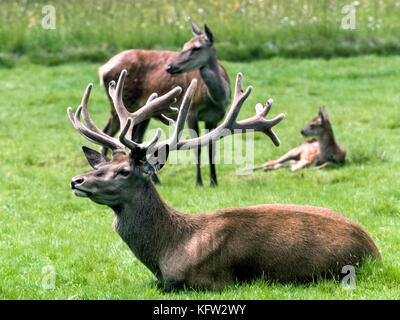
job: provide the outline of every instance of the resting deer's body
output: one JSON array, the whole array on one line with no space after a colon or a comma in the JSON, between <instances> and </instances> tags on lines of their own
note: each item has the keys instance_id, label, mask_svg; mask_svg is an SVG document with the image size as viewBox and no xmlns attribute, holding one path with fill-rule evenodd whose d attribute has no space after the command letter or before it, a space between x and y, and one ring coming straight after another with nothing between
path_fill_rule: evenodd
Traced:
<instances>
[{"instance_id":1,"label":"resting deer's body","mask_svg":"<svg viewBox=\"0 0 400 320\"><path fill-rule=\"evenodd\" d=\"M88 113L87 106L91 85L87 90L75 114L68 108L70 120L78 131L91 141L112 149L114 157L110 160L99 153L86 147L82 148L94 171L74 177L71 182L71 187L76 195L89 198L96 203L107 205L115 211L114 228L136 256L164 283L165 289L183 286L205 289L218 289L228 284L262 277L283 282L312 280L319 276L339 274L344 265L355 265L368 256L379 258L379 252L371 238L362 227L330 210L316 207L293 205L262 205L244 208L230 208L197 215L184 214L168 206L160 197L151 180L152 173L164 165L167 157L160 157L161 152L167 156L169 151L205 145L224 136L229 132L233 134L249 128L266 133L275 144L280 143L271 128L284 118L284 114L269 120L264 119L270 110L273 100L268 101L265 107L256 105L257 116L236 122L241 107L251 90L242 91L241 74L237 77L234 101L226 118L215 130L201 137L178 141L184 125L190 103L196 88L196 80L192 81L182 102L174 132L170 140L158 142L161 131L149 142L139 144L129 138L135 124L156 114L171 111L170 105L181 90L175 89L160 98L150 97L144 107L134 113L129 113L122 104L122 90L126 72L122 71L117 87L112 82L109 91L118 112L122 130L118 139L106 135L95 126ZM82 114L87 127L79 120ZM127 154L125 147L132 151Z\"/></svg>"},{"instance_id":2,"label":"resting deer's body","mask_svg":"<svg viewBox=\"0 0 400 320\"><path fill-rule=\"evenodd\" d=\"M163 95L175 87L187 88L193 79L198 79L198 90L193 98L188 117L188 126L194 136L199 136L199 121L204 121L206 129L213 130L225 115L226 109L230 102L231 95L229 78L226 71L217 59L212 32L206 27L204 35L194 23L192 27L195 37L184 45L182 52L147 50L128 50L120 53L112 58L99 69L99 76L105 87L110 103L110 117L103 131L108 135L113 136L119 131L119 120L111 98L108 94L108 86L111 81L117 81L122 70L128 70L127 80L125 83L123 100L129 111L135 111L145 104L148 97L154 92ZM211 185L217 185L217 179L214 161L215 152L212 142L209 146L210 177ZM140 143L150 120L149 118L136 126L133 131L133 139ZM202 185L200 163L201 148L195 150L197 169L196 185ZM153 117L163 120L158 114ZM108 149L103 149L102 154L106 154ZM178 103L181 104L181 98L178 98ZM169 116L174 118L174 114Z\"/></svg>"},{"instance_id":3,"label":"resting deer's body","mask_svg":"<svg viewBox=\"0 0 400 320\"><path fill-rule=\"evenodd\" d=\"M304 143L288 152L281 157L275 160L271 160L252 169L258 169L271 170L280 168L285 166L287 161L292 160L298 161L290 167L292 171L296 171L308 165L314 165L318 170L334 163L344 163L346 152L345 148L336 142L333 132L332 127L327 114L324 108L320 108L318 116L313 119L301 132L304 137L317 136L317 139L313 139Z\"/></svg>"},{"instance_id":4,"label":"resting deer's body","mask_svg":"<svg viewBox=\"0 0 400 320\"><path fill-rule=\"evenodd\" d=\"M159 196L151 182L142 187L146 193L132 195L131 203L116 210L114 225L116 231L128 245L137 258L145 264L167 288L185 285L189 287L216 289L237 281L247 281L261 277L282 282L299 281L311 281L319 276L339 275L344 265L354 265L368 255L379 257L379 253L371 238L361 227L340 215L328 209L308 206L290 205L262 205L245 208L234 208L219 210L209 213L192 215L180 213L166 205Z\"/></svg>"}]
</instances>

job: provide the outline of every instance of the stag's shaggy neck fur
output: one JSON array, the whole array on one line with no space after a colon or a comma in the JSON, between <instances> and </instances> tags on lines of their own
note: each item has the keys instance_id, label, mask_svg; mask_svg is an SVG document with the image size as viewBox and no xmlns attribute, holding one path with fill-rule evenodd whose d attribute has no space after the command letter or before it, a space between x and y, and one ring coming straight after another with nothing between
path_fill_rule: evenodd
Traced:
<instances>
[{"instance_id":1,"label":"stag's shaggy neck fur","mask_svg":"<svg viewBox=\"0 0 400 320\"><path fill-rule=\"evenodd\" d=\"M151 181L145 181L141 192L132 192L132 196L131 201L127 202L120 206L112 207L115 213L114 226L115 231L119 234L139 260L140 260L161 280L161 275L159 266L160 260L170 243L174 243L174 239L182 238L191 228L187 220L185 215L168 206L159 195L155 187Z\"/></svg>"}]
</instances>

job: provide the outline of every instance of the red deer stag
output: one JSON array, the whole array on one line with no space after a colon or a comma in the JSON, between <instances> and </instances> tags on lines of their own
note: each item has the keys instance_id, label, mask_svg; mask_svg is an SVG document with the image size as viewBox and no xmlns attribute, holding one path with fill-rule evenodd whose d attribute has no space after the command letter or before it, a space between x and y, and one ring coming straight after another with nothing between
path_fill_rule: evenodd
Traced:
<instances>
[{"instance_id":1,"label":"red deer stag","mask_svg":"<svg viewBox=\"0 0 400 320\"><path fill-rule=\"evenodd\" d=\"M217 60L213 34L205 24L205 33L202 33L197 25L192 24L192 30L195 37L185 44L181 52L146 50L128 50L116 55L99 69L100 80L104 83L110 102L111 112L109 120L103 131L108 135L114 136L120 128L119 121L112 100L107 91L110 81L117 81L122 70L126 69L128 74L124 89L123 101L129 111L134 111L144 104L151 93L164 94L176 86L187 88L193 78L198 79L198 90L192 100L192 104L190 108L187 121L192 137L199 136L199 121L204 121L206 129L213 130L224 116L231 97L230 84L228 76L224 68ZM214 144L211 140L209 147L210 179L212 186L217 185L217 179L214 161L215 149ZM135 126L133 130L133 140L141 143L150 119L146 119ZM197 167L196 184L202 186L200 163L201 147L194 149ZM165 123L165 119L158 115L153 116ZM107 149L103 147L102 154L106 155ZM155 181L159 181L155 174Z\"/></svg>"},{"instance_id":2,"label":"red deer stag","mask_svg":"<svg viewBox=\"0 0 400 320\"><path fill-rule=\"evenodd\" d=\"M304 137L317 136L317 139L310 140L291 150L278 159L269 161L252 169L258 169L271 170L280 168L286 166L287 161L292 160L298 161L290 167L292 171L296 171L308 165L315 165L317 170L335 163L344 163L346 152L345 148L337 143L335 139L330 121L324 107L320 107L318 114L301 132Z\"/></svg>"},{"instance_id":3,"label":"red deer stag","mask_svg":"<svg viewBox=\"0 0 400 320\"><path fill-rule=\"evenodd\" d=\"M87 107L91 86L89 85L75 114L68 107L68 115L75 128L90 141L111 149L113 153L111 161L96 151L83 147L84 152L94 171L76 176L72 179L71 187L76 196L87 197L97 203L110 206L115 213L114 228L140 261L145 264L164 285L165 290L184 286L203 289L219 289L226 285L259 277L285 282L290 281L308 281L320 275L339 274L344 265L354 265L367 256L380 257L379 251L366 231L355 223L328 209L309 206L275 204L217 210L209 213L192 215L182 213L168 206L159 195L151 179L152 170L158 170L164 165L169 150L190 149L242 130L251 129L267 133L273 140L278 141L271 128L284 118L283 113L270 120L263 119L271 109L272 99L263 107L257 104L255 117L236 122L242 105L251 92L251 87L242 92L242 74L237 75L234 99L231 108L224 121L214 130L200 137L179 141L196 87L197 81L193 79L182 101L173 135L166 141L158 141L161 131L149 142L137 143L130 138L132 127L156 114L173 111L169 106L180 92L180 87L155 100L153 94L144 107L133 113L127 112L122 101L122 90L126 73L122 72L117 85L111 81L109 92L115 104L122 130L118 139L110 137L97 128L90 118ZM87 125L81 122L81 113ZM125 146L131 151L126 153Z\"/></svg>"}]
</instances>

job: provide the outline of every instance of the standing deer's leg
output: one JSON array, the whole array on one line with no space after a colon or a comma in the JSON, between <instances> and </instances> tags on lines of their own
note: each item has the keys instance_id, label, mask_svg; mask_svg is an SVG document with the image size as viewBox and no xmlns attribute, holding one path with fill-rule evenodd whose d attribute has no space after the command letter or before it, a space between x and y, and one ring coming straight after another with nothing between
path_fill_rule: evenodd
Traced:
<instances>
[{"instance_id":1,"label":"standing deer's leg","mask_svg":"<svg viewBox=\"0 0 400 320\"><path fill-rule=\"evenodd\" d=\"M150 121L150 119L146 119L135 126L134 127L132 130L132 140L138 143L142 143L143 142L143 138L146 130Z\"/></svg>"},{"instance_id":2,"label":"standing deer's leg","mask_svg":"<svg viewBox=\"0 0 400 320\"><path fill-rule=\"evenodd\" d=\"M107 124L106 125L103 130L103 132L112 137L117 133L120 128L120 122L117 114L112 104L110 117ZM109 150L105 147L101 147L101 151L102 155L106 156L108 151Z\"/></svg>"},{"instance_id":3,"label":"standing deer's leg","mask_svg":"<svg viewBox=\"0 0 400 320\"><path fill-rule=\"evenodd\" d=\"M214 161L215 157L215 142L211 141L208 145L209 158L210 172L210 182L211 186L216 186L218 185L217 180L215 165ZM217 126L217 124L211 123L206 123L206 129L210 131L214 130Z\"/></svg>"},{"instance_id":4,"label":"standing deer's leg","mask_svg":"<svg viewBox=\"0 0 400 320\"><path fill-rule=\"evenodd\" d=\"M196 167L196 184L197 186L201 186L203 185L201 173L201 148L199 145L198 147L193 149L195 155ZM189 117L187 121L188 121L188 126L190 130L190 134L191 138L195 138L199 137L199 126L197 118L193 117Z\"/></svg>"}]
</instances>

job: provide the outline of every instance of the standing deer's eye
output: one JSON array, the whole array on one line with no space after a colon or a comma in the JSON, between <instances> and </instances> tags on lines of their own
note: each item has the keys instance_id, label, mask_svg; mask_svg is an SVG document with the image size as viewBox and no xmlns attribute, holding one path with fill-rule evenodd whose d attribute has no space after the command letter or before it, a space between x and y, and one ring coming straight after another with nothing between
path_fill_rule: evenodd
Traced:
<instances>
[{"instance_id":1,"label":"standing deer's eye","mask_svg":"<svg viewBox=\"0 0 400 320\"><path fill-rule=\"evenodd\" d=\"M197 51L201 49L201 47L194 47L193 46L192 51Z\"/></svg>"},{"instance_id":2,"label":"standing deer's eye","mask_svg":"<svg viewBox=\"0 0 400 320\"><path fill-rule=\"evenodd\" d=\"M126 177L131 173L127 170L121 169L123 170L119 170L117 173L117 175L122 175L120 176Z\"/></svg>"}]
</instances>

